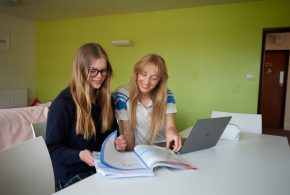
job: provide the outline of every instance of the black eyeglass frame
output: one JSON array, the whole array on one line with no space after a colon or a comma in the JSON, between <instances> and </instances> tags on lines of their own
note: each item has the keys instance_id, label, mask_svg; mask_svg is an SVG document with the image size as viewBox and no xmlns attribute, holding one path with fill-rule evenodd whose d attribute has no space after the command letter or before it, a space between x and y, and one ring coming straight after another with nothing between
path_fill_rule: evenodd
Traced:
<instances>
[{"instance_id":1,"label":"black eyeglass frame","mask_svg":"<svg viewBox=\"0 0 290 195\"><path fill-rule=\"evenodd\" d=\"M109 68L99 70L94 68L90 69L89 69L88 73L88 77L93 78L99 75L100 72L102 77L107 77L109 76L111 72L111 68L107 67ZM92 73L93 70L93 75Z\"/></svg>"}]
</instances>

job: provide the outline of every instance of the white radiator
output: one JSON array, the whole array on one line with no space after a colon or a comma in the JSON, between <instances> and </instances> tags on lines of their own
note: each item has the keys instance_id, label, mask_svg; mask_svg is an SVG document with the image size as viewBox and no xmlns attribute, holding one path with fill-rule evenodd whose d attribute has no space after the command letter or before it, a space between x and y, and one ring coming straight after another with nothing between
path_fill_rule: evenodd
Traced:
<instances>
[{"instance_id":1,"label":"white radiator","mask_svg":"<svg viewBox=\"0 0 290 195\"><path fill-rule=\"evenodd\" d=\"M0 89L0 109L7 108L23 107L27 106L28 98L28 93L26 88L24 89Z\"/></svg>"}]
</instances>

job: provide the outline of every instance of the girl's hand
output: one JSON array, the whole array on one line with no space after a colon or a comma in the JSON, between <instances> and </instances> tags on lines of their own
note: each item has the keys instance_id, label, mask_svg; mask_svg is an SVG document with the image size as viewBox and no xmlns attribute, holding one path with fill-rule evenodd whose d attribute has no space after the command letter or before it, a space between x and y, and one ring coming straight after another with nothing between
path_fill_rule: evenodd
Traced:
<instances>
[{"instance_id":1,"label":"girl's hand","mask_svg":"<svg viewBox=\"0 0 290 195\"><path fill-rule=\"evenodd\" d=\"M182 145L181 137L178 132L176 128L175 121L175 116L172 112L171 114L166 114L166 124L165 122L166 130L166 148L168 148L172 150L172 151L176 153L181 149Z\"/></svg>"},{"instance_id":2,"label":"girl's hand","mask_svg":"<svg viewBox=\"0 0 290 195\"><path fill-rule=\"evenodd\" d=\"M93 155L90 150L85 149L85 150L80 151L79 155L80 159L88 165L91 166L95 166L94 161L95 159Z\"/></svg>"},{"instance_id":3,"label":"girl's hand","mask_svg":"<svg viewBox=\"0 0 290 195\"><path fill-rule=\"evenodd\" d=\"M181 149L182 145L181 137L177 131L171 130L172 131L167 131L166 136L166 148L172 149L171 150L175 153L176 153Z\"/></svg>"},{"instance_id":4,"label":"girl's hand","mask_svg":"<svg viewBox=\"0 0 290 195\"><path fill-rule=\"evenodd\" d=\"M120 135L120 136L116 138L115 143L116 149L120 151L125 151L126 149L127 143L126 145L126 140L124 135Z\"/></svg>"}]
</instances>

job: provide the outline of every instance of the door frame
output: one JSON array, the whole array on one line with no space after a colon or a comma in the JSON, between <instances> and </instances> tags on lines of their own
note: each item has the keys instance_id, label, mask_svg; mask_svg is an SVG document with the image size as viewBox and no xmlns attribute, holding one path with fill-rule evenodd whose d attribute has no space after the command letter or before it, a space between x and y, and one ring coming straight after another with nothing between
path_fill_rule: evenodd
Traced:
<instances>
[{"instance_id":1,"label":"door frame","mask_svg":"<svg viewBox=\"0 0 290 195\"><path fill-rule=\"evenodd\" d=\"M265 28L263 29L262 44L261 56L260 73L259 85L258 102L257 113L260 114L261 114L261 102L262 88L262 84L264 75L263 74L264 70L265 54L266 36L269 33L277 33L290 32L290 27L283 27L281 28ZM282 102L283 107L282 114L282 126L284 126L285 108L286 102L287 86L287 82L286 85L286 89L285 87L284 96ZM288 75L288 69L285 73L286 83L287 81ZM262 126L262 130L263 132L263 128ZM288 68L288 65L287 66Z\"/></svg>"}]
</instances>

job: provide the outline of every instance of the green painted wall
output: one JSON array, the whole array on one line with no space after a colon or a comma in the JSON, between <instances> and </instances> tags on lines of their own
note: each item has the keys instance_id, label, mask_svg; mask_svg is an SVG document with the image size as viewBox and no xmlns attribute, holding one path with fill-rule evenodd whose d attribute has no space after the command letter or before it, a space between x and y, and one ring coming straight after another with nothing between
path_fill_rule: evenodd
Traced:
<instances>
[{"instance_id":1,"label":"green painted wall","mask_svg":"<svg viewBox=\"0 0 290 195\"><path fill-rule=\"evenodd\" d=\"M112 90L120 85L128 83L135 62L146 54L153 52L160 54L166 59L170 77L169 86L174 92L177 102L178 111L177 116L177 127L181 130L194 123L197 118L210 117L211 110L217 110L233 112L256 113L257 109L262 36L262 28L285 27L290 27L290 0L267 0L248 3L241 3L213 6L208 6L165 11L105 16L56 21L41 22L37 24L37 95L42 101L51 100L67 85L71 75L72 62L77 48L85 42L98 42L105 48L108 53L115 72ZM127 47L119 47L111 45L111 40L129 39L134 41L134 45ZM254 80L246 80L246 73L253 73Z\"/></svg>"}]
</instances>

